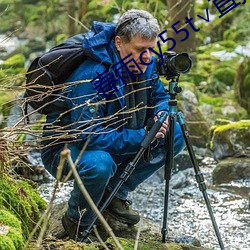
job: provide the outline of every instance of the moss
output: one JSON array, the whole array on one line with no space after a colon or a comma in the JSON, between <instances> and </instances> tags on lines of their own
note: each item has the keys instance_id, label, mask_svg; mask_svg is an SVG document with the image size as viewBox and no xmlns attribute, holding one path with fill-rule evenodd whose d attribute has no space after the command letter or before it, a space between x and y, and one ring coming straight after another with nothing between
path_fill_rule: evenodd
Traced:
<instances>
[{"instance_id":1,"label":"moss","mask_svg":"<svg viewBox=\"0 0 250 250\"><path fill-rule=\"evenodd\" d=\"M11 228L7 236L11 239L16 249L21 249L24 244L24 240L22 235L22 231L20 230L21 231L16 231L16 229L15 228Z\"/></svg>"},{"instance_id":2,"label":"moss","mask_svg":"<svg viewBox=\"0 0 250 250\"><path fill-rule=\"evenodd\" d=\"M234 152L235 143L240 142L238 143L247 144L250 140L250 134L245 131L249 130L250 126L250 121L248 120L242 120L244 121L233 122L228 124L222 125L215 125L211 127L210 134L210 138L211 138L209 146L211 150L214 150L214 143L215 139L221 143L219 144L226 144L228 148L228 151L233 152ZM232 142L231 143L230 138L229 134L230 134L233 133L234 135L234 141Z\"/></svg>"},{"instance_id":3,"label":"moss","mask_svg":"<svg viewBox=\"0 0 250 250\"><path fill-rule=\"evenodd\" d=\"M249 115L250 115L250 104L249 100L250 90L250 59L248 58L242 62L238 68L237 72L237 76L236 76L234 85L235 91L235 95L240 105L246 109Z\"/></svg>"},{"instance_id":4,"label":"moss","mask_svg":"<svg viewBox=\"0 0 250 250\"><path fill-rule=\"evenodd\" d=\"M250 126L250 121L238 121L240 122L230 123L225 125L219 126L215 126L215 128L214 133L218 133L223 132L234 129L240 130L242 129L249 128Z\"/></svg>"},{"instance_id":5,"label":"moss","mask_svg":"<svg viewBox=\"0 0 250 250\"><path fill-rule=\"evenodd\" d=\"M205 248L199 247L197 247L193 245L178 243L171 242L163 243L161 241L149 240L139 240L138 249L141 250L153 250L151 249L158 250L197 250L201 249L205 250ZM135 242L133 239L129 239L119 238L118 239L124 250L133 250L134 248ZM113 241L110 237L107 241L109 243L113 245Z\"/></svg>"},{"instance_id":6,"label":"moss","mask_svg":"<svg viewBox=\"0 0 250 250\"><path fill-rule=\"evenodd\" d=\"M8 229L8 233L5 235L0 235L0 249L21 249L23 245L24 242L22 234L21 224L19 220L14 215L9 212L5 210L1 209L0 212L0 223L11 228Z\"/></svg>"},{"instance_id":7,"label":"moss","mask_svg":"<svg viewBox=\"0 0 250 250\"><path fill-rule=\"evenodd\" d=\"M220 95L213 96L209 95L206 93L199 93L199 97L198 95L200 105L205 104L211 105L213 108L211 113L207 114L207 118L213 121L220 118L223 119L227 119L233 121L237 121L242 120L250 118L249 117L246 110L242 107L240 105L237 101L232 91L226 91L226 92ZM237 112L228 112L225 114L226 109L224 108L228 107L226 106L233 107L232 110L237 110Z\"/></svg>"},{"instance_id":8,"label":"moss","mask_svg":"<svg viewBox=\"0 0 250 250\"><path fill-rule=\"evenodd\" d=\"M233 40L222 40L224 41L220 41L218 44L223 47L226 51L230 52L234 51L237 46L237 43Z\"/></svg>"},{"instance_id":9,"label":"moss","mask_svg":"<svg viewBox=\"0 0 250 250\"><path fill-rule=\"evenodd\" d=\"M223 68L224 67L220 68L219 68L214 71L213 75L213 79L220 81L220 82L225 84L229 86L232 86L234 82L235 75L235 71L232 69L227 67Z\"/></svg>"},{"instance_id":10,"label":"moss","mask_svg":"<svg viewBox=\"0 0 250 250\"><path fill-rule=\"evenodd\" d=\"M209 104L215 107L222 107L222 106L224 102L224 101L223 97L219 96L217 97L213 97L206 95L201 95L199 98L200 103L204 103Z\"/></svg>"},{"instance_id":11,"label":"moss","mask_svg":"<svg viewBox=\"0 0 250 250\"><path fill-rule=\"evenodd\" d=\"M5 250L16 250L16 249L12 240L6 235L1 235L0 233L0 249Z\"/></svg>"},{"instance_id":12,"label":"moss","mask_svg":"<svg viewBox=\"0 0 250 250\"><path fill-rule=\"evenodd\" d=\"M22 228L25 239L34 227L35 223L39 220L40 216L40 211L45 209L46 205L45 201L41 198L36 190L30 185L26 182L21 180L15 180L7 176L3 176L5 177L0 179L0 204L13 213L22 223Z\"/></svg>"},{"instance_id":13,"label":"moss","mask_svg":"<svg viewBox=\"0 0 250 250\"><path fill-rule=\"evenodd\" d=\"M22 84L25 80L25 71L26 73L25 66L25 56L22 54L17 54L13 56L4 61L1 65L0 84L3 85L7 84L9 86L18 86Z\"/></svg>"},{"instance_id":14,"label":"moss","mask_svg":"<svg viewBox=\"0 0 250 250\"><path fill-rule=\"evenodd\" d=\"M9 69L11 67L20 68L24 67L25 62L25 58L23 54L17 54L13 56L4 61L4 63L2 65L2 69Z\"/></svg>"},{"instance_id":15,"label":"moss","mask_svg":"<svg viewBox=\"0 0 250 250\"><path fill-rule=\"evenodd\" d=\"M21 224L20 222L16 217L6 210L1 209L0 212L0 221L6 225L17 229L20 230L21 230Z\"/></svg>"}]
</instances>

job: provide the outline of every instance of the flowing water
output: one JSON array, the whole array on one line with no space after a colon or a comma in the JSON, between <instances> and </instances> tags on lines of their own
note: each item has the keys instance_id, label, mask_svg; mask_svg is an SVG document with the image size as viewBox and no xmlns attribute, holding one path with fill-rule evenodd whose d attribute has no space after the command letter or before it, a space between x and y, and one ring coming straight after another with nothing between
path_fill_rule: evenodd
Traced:
<instances>
[{"instance_id":1,"label":"flowing water","mask_svg":"<svg viewBox=\"0 0 250 250\"><path fill-rule=\"evenodd\" d=\"M250 250L250 202L249 198L250 188L250 180L232 182L228 184L213 186L212 181L211 174L215 164L211 158L205 158L202 163L201 170L204 176L207 187L207 192L220 233L226 250ZM201 241L202 246L217 250L220 249L203 196L196 183L193 169L191 168L175 173L170 182L170 187L168 209L168 228L175 236L194 237ZM165 183L160 174L157 173L144 183L138 187L137 191L130 194L130 197L133 202L133 208L139 211L141 216L149 219L160 228L162 227L162 219L164 211L164 205ZM55 203L68 200L72 186L71 181L59 189ZM53 188L53 182L39 186L41 194L48 202L51 196L51 191Z\"/></svg>"}]
</instances>

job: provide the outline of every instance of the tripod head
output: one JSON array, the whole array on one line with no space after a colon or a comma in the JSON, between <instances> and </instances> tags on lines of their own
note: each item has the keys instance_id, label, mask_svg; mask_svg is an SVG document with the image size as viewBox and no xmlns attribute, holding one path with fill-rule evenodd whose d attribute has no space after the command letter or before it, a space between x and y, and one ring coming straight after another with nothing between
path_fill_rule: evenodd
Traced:
<instances>
[{"instance_id":1,"label":"tripod head","mask_svg":"<svg viewBox=\"0 0 250 250\"><path fill-rule=\"evenodd\" d=\"M172 78L170 82L169 83L169 87L168 91L170 95L170 100L176 99L175 98L178 93L181 93L182 89L179 85L178 87L179 76L175 77L177 78Z\"/></svg>"}]
</instances>

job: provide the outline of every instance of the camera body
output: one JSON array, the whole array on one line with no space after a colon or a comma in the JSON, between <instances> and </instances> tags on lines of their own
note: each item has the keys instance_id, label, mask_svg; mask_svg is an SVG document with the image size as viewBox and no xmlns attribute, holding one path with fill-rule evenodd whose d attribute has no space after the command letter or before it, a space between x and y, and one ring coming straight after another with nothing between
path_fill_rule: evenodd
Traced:
<instances>
[{"instance_id":1,"label":"camera body","mask_svg":"<svg viewBox=\"0 0 250 250\"><path fill-rule=\"evenodd\" d=\"M192 66L192 62L188 54L184 53L176 54L177 53L173 51L163 52L163 63L161 58L158 58L156 62L156 66L158 74L162 76L165 76L167 80L169 80L178 76L182 73L188 73Z\"/></svg>"}]
</instances>

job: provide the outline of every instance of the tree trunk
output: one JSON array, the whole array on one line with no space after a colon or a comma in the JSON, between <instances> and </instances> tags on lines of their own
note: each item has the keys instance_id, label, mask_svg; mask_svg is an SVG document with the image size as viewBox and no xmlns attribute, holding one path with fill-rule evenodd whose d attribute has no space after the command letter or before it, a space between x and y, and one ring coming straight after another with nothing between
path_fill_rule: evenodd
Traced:
<instances>
[{"instance_id":1,"label":"tree trunk","mask_svg":"<svg viewBox=\"0 0 250 250\"><path fill-rule=\"evenodd\" d=\"M74 0L69 0L67 6L68 11L68 15L70 16L68 20L69 20L68 23L68 32L69 36L72 36L76 34L76 21L73 19L77 19L76 14L76 1Z\"/></svg>"},{"instance_id":2,"label":"tree trunk","mask_svg":"<svg viewBox=\"0 0 250 250\"><path fill-rule=\"evenodd\" d=\"M79 6L78 17L80 21L87 12L87 0L82 0L80 1L79 2Z\"/></svg>"},{"instance_id":3,"label":"tree trunk","mask_svg":"<svg viewBox=\"0 0 250 250\"><path fill-rule=\"evenodd\" d=\"M184 52L190 52L195 55L196 43L196 33L193 29L190 24L186 24L186 17L194 19L190 22L194 25L195 17L195 12L194 8L195 0L186 0L188 1L180 0L166 0L169 12L168 19L170 20L169 23L168 29L167 36L175 39L176 43L176 47L172 49L177 53ZM173 30L172 25L176 23L177 21L181 22L176 25L173 26L178 30L181 28L188 30L189 36L185 41L179 41L186 37L186 32L182 31L178 34ZM168 48L172 48L173 44L171 40L169 43L168 41Z\"/></svg>"}]
</instances>

